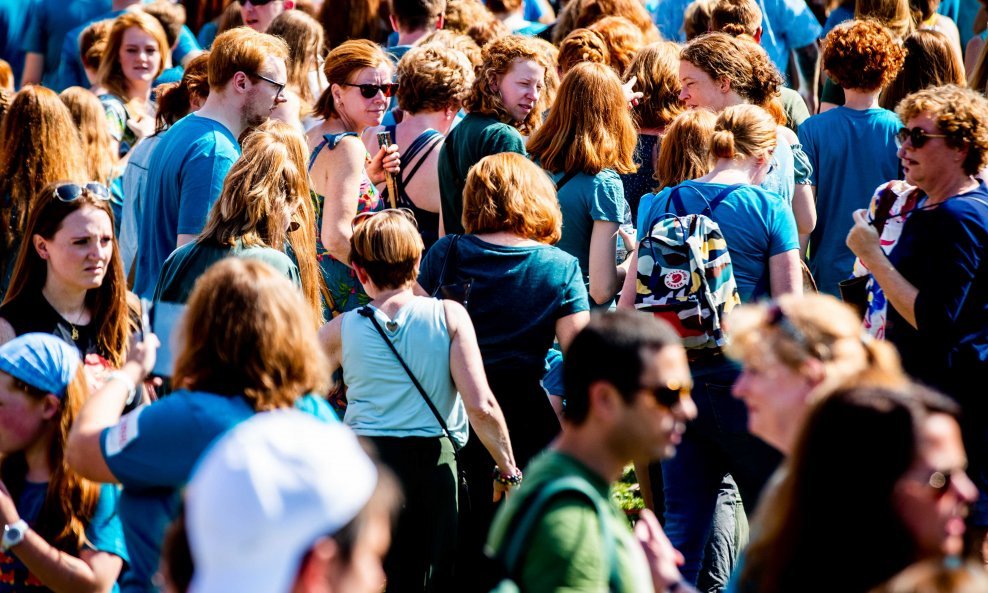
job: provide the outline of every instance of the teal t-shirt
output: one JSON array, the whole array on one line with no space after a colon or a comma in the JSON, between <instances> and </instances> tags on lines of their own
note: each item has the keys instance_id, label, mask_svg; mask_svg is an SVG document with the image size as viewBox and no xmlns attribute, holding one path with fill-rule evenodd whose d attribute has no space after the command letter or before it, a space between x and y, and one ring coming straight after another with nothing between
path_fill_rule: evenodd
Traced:
<instances>
[{"instance_id":1,"label":"teal t-shirt","mask_svg":"<svg viewBox=\"0 0 988 593\"><path fill-rule=\"evenodd\" d=\"M117 504L119 493L117 486L103 483L100 488L99 499L93 515L85 531L88 542L87 549L109 553L119 557L126 563L128 559L121 522L117 512ZM47 593L52 591L40 582L19 559L14 551L0 552L0 593ZM41 512L48 488L48 483L37 483L27 482L15 503L19 516L31 526L35 525ZM119 591L116 583L112 590Z\"/></svg>"},{"instance_id":2,"label":"teal t-shirt","mask_svg":"<svg viewBox=\"0 0 988 593\"><path fill-rule=\"evenodd\" d=\"M504 152L515 152L523 155L527 154L524 140L517 129L490 116L470 113L450 131L440 150L438 162L439 185L444 229L447 234L462 233L463 191L469 169L484 157Z\"/></svg>"},{"instance_id":3,"label":"teal t-shirt","mask_svg":"<svg viewBox=\"0 0 988 593\"><path fill-rule=\"evenodd\" d=\"M555 246L578 259L585 283L589 281L589 256L591 236L594 221L621 223L624 209L624 190L622 181L618 174L610 169L604 169L595 175L591 175L581 172L572 177L557 193L563 219L562 236ZM565 174L561 172L552 174L553 181L558 184Z\"/></svg>"},{"instance_id":4,"label":"teal t-shirt","mask_svg":"<svg viewBox=\"0 0 988 593\"><path fill-rule=\"evenodd\" d=\"M852 226L852 214L854 210L868 207L875 188L890 180L899 178L900 165L896 153L895 134L902 124L893 112L880 108L861 110L838 107L808 119L800 127L798 136L812 167L810 181L816 188L817 223L810 240L809 265L821 292L839 296L838 283L851 275L855 256L845 244L846 235Z\"/></svg>"},{"instance_id":5,"label":"teal t-shirt","mask_svg":"<svg viewBox=\"0 0 988 593\"><path fill-rule=\"evenodd\" d=\"M600 535L600 517L587 500L573 496L562 495L549 503L541 517L534 526L522 556L520 575L522 590L549 593L594 592L608 591L611 559L605 554ZM525 471L525 481L519 491L507 499L493 521L487 544L488 551L496 554L513 534L508 529L517 513L524 510L536 491L555 480L567 477L584 478L607 504L609 526L617 541L614 560L618 563L620 586L616 593L635 593L653 590L650 570L645 556L624 515L609 499L609 484L600 476L572 457L556 451L548 451L532 461Z\"/></svg>"},{"instance_id":6,"label":"teal t-shirt","mask_svg":"<svg viewBox=\"0 0 988 593\"><path fill-rule=\"evenodd\" d=\"M175 250L164 263L154 293L153 300L183 304L187 301L198 278L215 263L227 257L235 257L260 260L272 266L300 288L301 284L298 267L286 253L265 246L245 247L239 239L234 247L223 246L211 241L207 242L194 241Z\"/></svg>"}]
</instances>

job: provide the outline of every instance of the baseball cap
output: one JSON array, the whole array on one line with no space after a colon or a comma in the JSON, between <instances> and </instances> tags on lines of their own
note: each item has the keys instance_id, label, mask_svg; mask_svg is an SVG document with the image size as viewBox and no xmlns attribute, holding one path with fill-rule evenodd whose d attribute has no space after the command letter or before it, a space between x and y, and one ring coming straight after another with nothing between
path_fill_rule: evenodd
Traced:
<instances>
[{"instance_id":1,"label":"baseball cap","mask_svg":"<svg viewBox=\"0 0 988 593\"><path fill-rule=\"evenodd\" d=\"M80 362L80 355L76 348L51 334L37 333L28 333L15 338L0 347L0 370L29 385L61 398L65 395L68 386L75 374Z\"/></svg>"},{"instance_id":2,"label":"baseball cap","mask_svg":"<svg viewBox=\"0 0 988 593\"><path fill-rule=\"evenodd\" d=\"M295 409L260 413L238 425L219 440L201 460L186 490L186 519L188 536L195 567L189 593L289 593L304 555L320 537L332 534L350 522L368 502L377 484L377 470L350 429L341 424L327 424Z\"/></svg>"}]
</instances>

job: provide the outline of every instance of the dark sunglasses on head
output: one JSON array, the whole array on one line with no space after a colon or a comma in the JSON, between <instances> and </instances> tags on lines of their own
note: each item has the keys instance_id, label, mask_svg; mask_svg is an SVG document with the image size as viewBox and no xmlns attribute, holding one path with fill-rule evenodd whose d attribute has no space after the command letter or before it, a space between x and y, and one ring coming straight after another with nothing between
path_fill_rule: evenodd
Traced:
<instances>
[{"instance_id":1,"label":"dark sunglasses on head","mask_svg":"<svg viewBox=\"0 0 988 593\"><path fill-rule=\"evenodd\" d=\"M382 210L370 212L363 212L356 215L352 222L351 228L354 230L368 219L374 216L384 214L397 214L411 221L413 225L418 226L414 213L410 208L390 208Z\"/></svg>"},{"instance_id":2,"label":"dark sunglasses on head","mask_svg":"<svg viewBox=\"0 0 988 593\"><path fill-rule=\"evenodd\" d=\"M899 128L896 134L896 144L901 148L906 141L909 140L913 148L920 148L925 145L928 139L933 138L946 138L949 136L942 134L932 134L918 127L910 128Z\"/></svg>"},{"instance_id":3,"label":"dark sunglasses on head","mask_svg":"<svg viewBox=\"0 0 988 593\"><path fill-rule=\"evenodd\" d=\"M803 331L797 328L777 303L772 303L767 310L767 325L776 329L797 345L811 356L822 361L828 361L833 357L830 347L822 343L812 343Z\"/></svg>"},{"instance_id":4,"label":"dark sunglasses on head","mask_svg":"<svg viewBox=\"0 0 988 593\"><path fill-rule=\"evenodd\" d=\"M111 198L110 190L104 185L95 182L91 182L83 185L71 183L64 183L54 188L54 195L59 201L67 203L72 202L80 198L84 193L88 192L96 198L108 202Z\"/></svg>"},{"instance_id":5,"label":"dark sunglasses on head","mask_svg":"<svg viewBox=\"0 0 988 593\"><path fill-rule=\"evenodd\" d=\"M660 405L670 409L674 407L682 401L688 399L691 394L691 389L689 384L681 384L677 382L670 382L665 385L654 387L641 387L642 390L649 392Z\"/></svg>"},{"instance_id":6,"label":"dark sunglasses on head","mask_svg":"<svg viewBox=\"0 0 988 593\"><path fill-rule=\"evenodd\" d=\"M375 97L379 91L385 96L383 97L390 98L398 91L399 83L367 84L359 84L343 83L343 86L355 87L359 88L362 96L369 99Z\"/></svg>"}]
</instances>

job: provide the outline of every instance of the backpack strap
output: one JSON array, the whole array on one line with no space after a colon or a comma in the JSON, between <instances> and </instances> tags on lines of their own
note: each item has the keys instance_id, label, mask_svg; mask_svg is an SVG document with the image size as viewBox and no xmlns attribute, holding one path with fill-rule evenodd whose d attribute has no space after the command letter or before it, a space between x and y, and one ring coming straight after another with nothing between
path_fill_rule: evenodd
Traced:
<instances>
[{"instance_id":1,"label":"backpack strap","mask_svg":"<svg viewBox=\"0 0 988 593\"><path fill-rule=\"evenodd\" d=\"M562 189L565 185L575 177L579 171L575 170L570 172L565 173L564 175L556 185L557 192Z\"/></svg>"},{"instance_id":2,"label":"backpack strap","mask_svg":"<svg viewBox=\"0 0 988 593\"><path fill-rule=\"evenodd\" d=\"M616 541L607 517L606 503L589 483L585 479L575 476L569 476L550 482L531 495L509 524L505 544L496 558L500 560L508 575L518 582L517 574L530 535L549 503L564 495L574 495L591 504L598 518L603 555L609 567L608 587L611 592L620 591L620 579L616 554Z\"/></svg>"},{"instance_id":3,"label":"backpack strap","mask_svg":"<svg viewBox=\"0 0 988 593\"><path fill-rule=\"evenodd\" d=\"M704 213L711 214L716 207L731 193L745 184L735 184L727 186L711 199L707 200L703 193L693 185L680 184L673 189L669 198L670 204L677 215L682 216L690 213L685 207L680 192L684 188L690 189L695 193L707 204Z\"/></svg>"}]
</instances>

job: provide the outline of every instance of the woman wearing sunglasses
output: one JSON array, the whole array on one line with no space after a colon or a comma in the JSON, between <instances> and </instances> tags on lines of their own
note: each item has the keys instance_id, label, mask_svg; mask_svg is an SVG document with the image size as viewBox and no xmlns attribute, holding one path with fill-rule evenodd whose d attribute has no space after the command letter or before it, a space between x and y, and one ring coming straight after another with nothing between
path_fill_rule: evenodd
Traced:
<instances>
[{"instance_id":1,"label":"woman wearing sunglasses","mask_svg":"<svg viewBox=\"0 0 988 593\"><path fill-rule=\"evenodd\" d=\"M329 86L317 101L314 112L325 121L309 131L307 136L311 153L309 166L317 207L317 254L330 297L327 305L333 317L370 301L349 265L351 224L356 214L384 209L385 205L376 186L385 182L386 173L398 173L400 166L400 156L395 145L379 148L372 158L361 141L361 135L370 127L380 125L397 85L391 81L394 73L392 62L379 46L367 40L352 40L339 45L327 55L324 70Z\"/></svg>"},{"instance_id":2,"label":"woman wearing sunglasses","mask_svg":"<svg viewBox=\"0 0 988 593\"><path fill-rule=\"evenodd\" d=\"M917 199L912 210L902 216L901 237L887 255L867 211L857 210L846 242L880 287L888 305L884 336L899 349L905 370L917 379L937 387L958 400L965 409L966 438L981 445L971 452L972 470L981 492L988 492L988 439L988 409L984 398L971 392L972 386L979 385L988 370L988 259L984 250L988 242L988 188L977 176L988 164L988 101L981 95L952 85L923 90L906 97L896 111L905 126L897 136L901 146L898 152L908 185L916 186ZM984 532L988 525L988 512L982 513L980 503L971 520Z\"/></svg>"}]
</instances>

